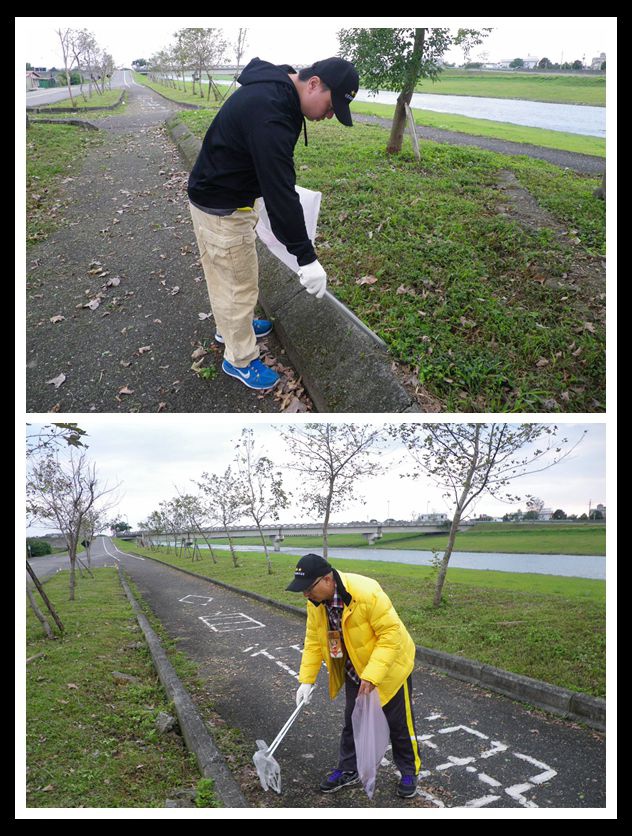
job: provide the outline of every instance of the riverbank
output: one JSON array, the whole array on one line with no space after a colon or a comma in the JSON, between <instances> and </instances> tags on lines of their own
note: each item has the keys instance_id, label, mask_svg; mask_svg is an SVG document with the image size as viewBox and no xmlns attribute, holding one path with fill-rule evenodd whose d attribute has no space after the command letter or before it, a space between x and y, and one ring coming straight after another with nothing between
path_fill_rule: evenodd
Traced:
<instances>
[{"instance_id":1,"label":"riverbank","mask_svg":"<svg viewBox=\"0 0 632 836\"><path fill-rule=\"evenodd\" d=\"M589 525L580 523L558 524L498 524L480 524L471 529L465 529L457 534L454 551L521 554L582 555L606 555L606 528L604 524ZM387 533L369 547L373 549L436 550L443 551L447 545L448 534L428 535L398 533ZM329 547L369 548L367 540L360 534L331 533L328 538ZM322 548L322 537L312 536L287 536L283 542L283 547L310 548ZM235 545L261 545L260 537L238 537ZM212 538L211 543L228 544L228 538Z\"/></svg>"},{"instance_id":2,"label":"riverbank","mask_svg":"<svg viewBox=\"0 0 632 836\"><path fill-rule=\"evenodd\" d=\"M372 561L348 561L336 559L336 566L340 571L364 574L376 579L386 591L417 645L455 654L563 687L601 697L605 696L605 585L603 581L501 572L449 569L442 604L438 609L432 606L433 568ZM168 563L248 591L256 592L281 603L302 606L303 597L284 590L293 575L296 557L270 552L273 574L268 574L263 553L238 553L239 567L233 567L229 552L204 553L196 560L177 556L167 548L144 549L125 541L115 540L117 547L124 551L158 558Z\"/></svg>"}]
</instances>

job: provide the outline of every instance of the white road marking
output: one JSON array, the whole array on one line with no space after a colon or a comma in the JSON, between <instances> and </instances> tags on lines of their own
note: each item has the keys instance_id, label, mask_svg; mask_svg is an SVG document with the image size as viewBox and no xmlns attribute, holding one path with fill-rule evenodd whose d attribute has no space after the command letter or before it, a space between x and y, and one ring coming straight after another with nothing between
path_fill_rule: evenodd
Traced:
<instances>
[{"instance_id":1,"label":"white road marking","mask_svg":"<svg viewBox=\"0 0 632 836\"><path fill-rule=\"evenodd\" d=\"M243 613L239 612L237 613L217 613L212 616L202 616L198 617L214 632L228 632L249 629L256 629L266 627L263 623L259 622Z\"/></svg>"},{"instance_id":2,"label":"white road marking","mask_svg":"<svg viewBox=\"0 0 632 836\"><path fill-rule=\"evenodd\" d=\"M202 606L207 606L213 599L212 597L204 596L190 594L178 600L181 602L192 604L198 604ZM201 603L201 601L197 601L189 600L187 599L195 599L203 599L205 603Z\"/></svg>"},{"instance_id":3,"label":"white road marking","mask_svg":"<svg viewBox=\"0 0 632 836\"><path fill-rule=\"evenodd\" d=\"M145 558L122 551L112 543L113 548L121 555L143 561L145 560ZM103 539L102 544L104 549L108 555L118 560L116 556L110 553L107 548L107 541Z\"/></svg>"}]
</instances>

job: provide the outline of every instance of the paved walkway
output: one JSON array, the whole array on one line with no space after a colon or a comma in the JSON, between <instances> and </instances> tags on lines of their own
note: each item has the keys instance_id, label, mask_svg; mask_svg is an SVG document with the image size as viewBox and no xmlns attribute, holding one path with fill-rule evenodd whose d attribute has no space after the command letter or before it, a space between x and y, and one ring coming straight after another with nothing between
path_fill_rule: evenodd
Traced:
<instances>
[{"instance_id":1,"label":"paved walkway","mask_svg":"<svg viewBox=\"0 0 632 836\"><path fill-rule=\"evenodd\" d=\"M416 730L421 748L422 766L417 796L410 800L399 799L395 793L397 777L389 749L379 770L375 797L371 802L360 786L329 795L319 793L317 786L324 774L335 766L344 705L341 694L332 704L328 697L326 672L320 674L312 703L306 707L274 755L281 768L283 793L263 792L253 769L240 772L241 788L254 806L399 808L406 807L567 808L599 808L605 806L605 735L529 709L523 705L417 665L413 675ZM178 647L196 662L210 700L227 725L239 728L255 752L257 738L271 742L293 710L305 625L303 619L158 563L119 552L109 538L99 538L92 548L93 565L120 562Z\"/></svg>"},{"instance_id":2,"label":"paved walkway","mask_svg":"<svg viewBox=\"0 0 632 836\"><path fill-rule=\"evenodd\" d=\"M27 381L26 410L32 412L279 412L281 407L272 392L262 396L219 371L223 351L214 341L213 319L199 319L211 311L190 219L186 189L188 173L162 125L179 107L138 84L129 90L126 113L97 121L105 143L91 150L87 158L63 185L63 199L71 201L64 213L68 223L27 254ZM211 350L203 365L215 368L217 377L205 381L191 370L192 354L202 344ZM272 356L289 366L274 336L265 339ZM65 378L58 388L48 382L61 376ZM51 317L65 317L53 324Z\"/></svg>"}]
</instances>

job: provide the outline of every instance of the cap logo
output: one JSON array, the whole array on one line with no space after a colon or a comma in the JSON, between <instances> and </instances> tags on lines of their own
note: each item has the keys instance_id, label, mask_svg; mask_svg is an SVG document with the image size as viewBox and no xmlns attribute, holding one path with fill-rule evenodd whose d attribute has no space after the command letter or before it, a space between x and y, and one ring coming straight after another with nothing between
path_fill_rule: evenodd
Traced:
<instances>
[{"instance_id":1,"label":"cap logo","mask_svg":"<svg viewBox=\"0 0 632 836\"><path fill-rule=\"evenodd\" d=\"M351 101L355 98L357 91L352 91L349 93L344 94L345 98Z\"/></svg>"}]
</instances>

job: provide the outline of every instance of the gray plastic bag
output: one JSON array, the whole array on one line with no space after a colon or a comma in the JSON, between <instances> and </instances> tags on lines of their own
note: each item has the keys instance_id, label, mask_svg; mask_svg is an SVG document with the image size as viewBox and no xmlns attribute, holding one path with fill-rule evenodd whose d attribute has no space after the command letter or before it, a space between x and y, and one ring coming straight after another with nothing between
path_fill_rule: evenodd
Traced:
<instances>
[{"instance_id":1,"label":"gray plastic bag","mask_svg":"<svg viewBox=\"0 0 632 836\"><path fill-rule=\"evenodd\" d=\"M390 732L387 720L382 709L377 689L373 689L368 695L362 695L357 697L352 716L352 724L356 753L357 769L359 777L369 798L373 797L378 766L383 757L390 740Z\"/></svg>"}]
</instances>

